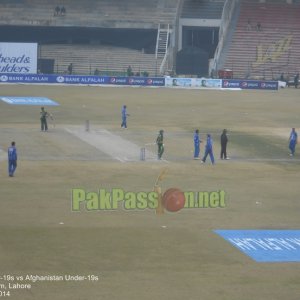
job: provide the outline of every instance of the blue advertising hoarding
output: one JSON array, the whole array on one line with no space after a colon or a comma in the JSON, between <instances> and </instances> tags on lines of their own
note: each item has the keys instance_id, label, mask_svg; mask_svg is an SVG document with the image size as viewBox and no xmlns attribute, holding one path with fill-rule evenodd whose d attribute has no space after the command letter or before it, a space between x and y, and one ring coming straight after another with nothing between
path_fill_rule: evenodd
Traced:
<instances>
[{"instance_id":1,"label":"blue advertising hoarding","mask_svg":"<svg viewBox=\"0 0 300 300\"><path fill-rule=\"evenodd\" d=\"M109 82L108 84L116 85L120 85L139 86L165 86L165 80L164 78L156 77L107 77L109 78Z\"/></svg>"},{"instance_id":2,"label":"blue advertising hoarding","mask_svg":"<svg viewBox=\"0 0 300 300\"><path fill-rule=\"evenodd\" d=\"M70 75L35 74L14 74L2 73L0 76L0 83L44 84L61 84L94 85L106 85L129 86L168 87L200 88L225 89L250 89L273 90L278 90L279 86L278 81L241 80L231 79L226 79L194 78L173 78L169 77L165 78L161 77L134 77L100 76L92 76Z\"/></svg>"},{"instance_id":3,"label":"blue advertising hoarding","mask_svg":"<svg viewBox=\"0 0 300 300\"><path fill-rule=\"evenodd\" d=\"M148 77L119 77L97 76L91 76L69 75L31 74L0 74L0 83L19 83L52 84L72 84L95 85L117 85L140 86L165 86L165 82L164 78Z\"/></svg>"},{"instance_id":4,"label":"blue advertising hoarding","mask_svg":"<svg viewBox=\"0 0 300 300\"><path fill-rule=\"evenodd\" d=\"M270 81L250 80L246 80L228 79L223 79L222 82L222 88L232 88L249 89L253 89L272 90L278 90L278 81Z\"/></svg>"}]
</instances>

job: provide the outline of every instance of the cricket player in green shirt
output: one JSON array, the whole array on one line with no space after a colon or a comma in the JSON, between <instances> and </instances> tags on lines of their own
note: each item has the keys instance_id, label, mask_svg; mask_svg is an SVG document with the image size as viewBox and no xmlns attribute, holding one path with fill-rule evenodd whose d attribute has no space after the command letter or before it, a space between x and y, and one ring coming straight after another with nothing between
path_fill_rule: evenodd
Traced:
<instances>
[{"instance_id":1,"label":"cricket player in green shirt","mask_svg":"<svg viewBox=\"0 0 300 300\"><path fill-rule=\"evenodd\" d=\"M161 131L160 129L159 134L156 140L156 144L158 145L158 159L161 160L162 155L164 151L163 136L164 131L162 129Z\"/></svg>"},{"instance_id":2,"label":"cricket player in green shirt","mask_svg":"<svg viewBox=\"0 0 300 300\"><path fill-rule=\"evenodd\" d=\"M40 117L41 125L41 131L46 131L48 130L47 119L47 118L49 115L47 111L45 111L44 107L41 107Z\"/></svg>"}]
</instances>

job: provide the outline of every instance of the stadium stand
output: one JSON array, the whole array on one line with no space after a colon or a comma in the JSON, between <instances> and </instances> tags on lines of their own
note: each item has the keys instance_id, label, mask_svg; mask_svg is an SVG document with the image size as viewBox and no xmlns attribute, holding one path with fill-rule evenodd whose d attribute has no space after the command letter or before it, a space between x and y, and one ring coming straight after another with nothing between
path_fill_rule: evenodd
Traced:
<instances>
[{"instance_id":1,"label":"stadium stand","mask_svg":"<svg viewBox=\"0 0 300 300\"><path fill-rule=\"evenodd\" d=\"M286 78L294 76L300 70L300 34L299 30L300 26L300 3L296 2L289 4L285 1L280 1L261 3L254 1L242 0L237 25L230 44L223 68L233 70L233 76L236 78L269 79L278 79L283 72ZM259 22L261 27L257 28Z\"/></svg>"},{"instance_id":2,"label":"stadium stand","mask_svg":"<svg viewBox=\"0 0 300 300\"><path fill-rule=\"evenodd\" d=\"M221 19L223 9L225 0L211 1L207 0L205 1L185 0L184 3L181 14L181 18L186 18L207 19Z\"/></svg>"},{"instance_id":3,"label":"stadium stand","mask_svg":"<svg viewBox=\"0 0 300 300\"><path fill-rule=\"evenodd\" d=\"M218 41L218 31L222 33L224 23L220 26L221 20L226 14L226 8L233 2L240 4L238 14L230 20L231 29L222 41L215 69L232 69L235 78L255 78L276 79L283 73L291 78L300 68L300 32L300 0L230 0L108 0L0 0L0 42L37 42L39 46L39 60L50 60L54 61L54 72L65 73L69 64L74 63L74 74L93 74L97 68L101 74L124 74L130 64L135 74L146 72L151 76L162 75L167 65L172 69L177 51L184 47L197 47L207 52L210 59L214 56ZM55 13L55 6L65 7L66 11L64 15ZM256 25L261 23L261 30L257 30Z\"/></svg>"},{"instance_id":4,"label":"stadium stand","mask_svg":"<svg viewBox=\"0 0 300 300\"><path fill-rule=\"evenodd\" d=\"M61 6L61 2L42 0L11 0L13 1L1 0L0 5L1 11L0 24L10 25L29 25L64 26L104 27L107 28L128 28L129 24L131 28L150 28L157 29L157 25L161 22L169 24L174 24L178 0L131 0L127 1L119 0L64 0L63 5L66 9L66 13L64 17L55 16L55 6Z\"/></svg>"},{"instance_id":5,"label":"stadium stand","mask_svg":"<svg viewBox=\"0 0 300 300\"><path fill-rule=\"evenodd\" d=\"M73 74L84 74L93 75L98 68L99 75L115 75L126 76L126 71L129 65L131 66L134 74L139 73L141 76L145 71L151 76L156 76L159 72L159 67L163 58L156 59L155 54L146 54L136 50L127 48L98 45L87 45L79 44L75 45L59 44L53 44L49 45L40 45L40 56L44 58L55 60L54 72L60 74L66 74L68 73L67 69L69 64L73 63Z\"/></svg>"},{"instance_id":6,"label":"stadium stand","mask_svg":"<svg viewBox=\"0 0 300 300\"><path fill-rule=\"evenodd\" d=\"M168 39L171 34L176 22L179 4L183 0L130 0L126 1L120 0L67 0L61 1L51 0L1 0L0 5L0 25L1 31L0 40L7 42L36 42L40 45L39 59L54 59L56 70L63 73L70 61L74 63L74 71L83 74L90 74L94 66L101 70L121 72L130 64L136 72L146 72L153 76L159 72L166 50L156 55L156 44L165 36L165 47L167 47ZM66 13L62 15L55 12L56 6L65 7ZM167 29L167 34L163 35Z\"/></svg>"}]
</instances>

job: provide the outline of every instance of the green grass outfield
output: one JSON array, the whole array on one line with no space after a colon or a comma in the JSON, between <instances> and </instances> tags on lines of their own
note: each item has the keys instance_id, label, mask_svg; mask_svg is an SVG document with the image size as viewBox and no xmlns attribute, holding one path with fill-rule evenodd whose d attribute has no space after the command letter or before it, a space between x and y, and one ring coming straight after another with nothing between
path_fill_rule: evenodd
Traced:
<instances>
[{"instance_id":1,"label":"green grass outfield","mask_svg":"<svg viewBox=\"0 0 300 300\"><path fill-rule=\"evenodd\" d=\"M14 178L8 178L6 155L2 151L0 163L0 277L6 275L14 276L13 284L19 282L16 276L37 275L66 275L97 276L98 280L51 282L21 282L33 284L29 290L10 290L10 299L77 300L137 300L170 299L278 300L298 300L300 292L300 263L256 263L213 233L213 229L300 229L300 191L300 151L299 144L294 158L289 158L288 139L292 126L300 133L299 113L300 109L299 91L293 88L276 91L226 91L136 88L123 88L71 86L0 85L0 96L44 96L59 102L60 106L46 108L55 116L55 129L50 122L48 133L40 132L39 106L12 106L0 101L0 147L4 152L12 140L16 141L19 157L18 167ZM114 211L71 212L71 192L74 187L94 192L100 189L121 188L131 192L152 191L157 176L167 167L167 173L161 184L163 191L173 187L186 191L209 191L226 190L226 208L184 209L179 212L157 215L151 209L126 211L120 208ZM141 161L121 162L93 145L96 139L92 135L90 144L69 133L66 128L84 128L86 119L90 121L90 130L105 130L139 147L154 142L160 128L165 130L165 161ZM203 141L207 132L213 134L216 165L204 164L193 160L193 130L199 128ZM228 155L232 159L228 161L219 160L220 145L219 138L224 127L229 131ZM120 130L122 104L128 105L128 130ZM149 145L147 151L156 154L156 146ZM8 282L0 281L7 287ZM201 143L201 156L204 148Z\"/></svg>"}]
</instances>

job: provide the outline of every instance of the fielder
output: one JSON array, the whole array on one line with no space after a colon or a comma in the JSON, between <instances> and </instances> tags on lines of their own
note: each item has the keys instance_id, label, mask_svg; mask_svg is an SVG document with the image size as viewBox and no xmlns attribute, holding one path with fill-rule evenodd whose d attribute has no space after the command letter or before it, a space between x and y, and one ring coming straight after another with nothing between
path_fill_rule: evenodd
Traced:
<instances>
[{"instance_id":1,"label":"fielder","mask_svg":"<svg viewBox=\"0 0 300 300\"><path fill-rule=\"evenodd\" d=\"M13 177L14 175L14 173L17 167L17 150L15 146L15 142L13 141L8 149L8 169L9 177Z\"/></svg>"},{"instance_id":2,"label":"fielder","mask_svg":"<svg viewBox=\"0 0 300 300\"><path fill-rule=\"evenodd\" d=\"M200 144L202 141L200 140L199 131L197 128L194 133L194 159L197 160L201 158L199 158L200 152Z\"/></svg>"},{"instance_id":3,"label":"fielder","mask_svg":"<svg viewBox=\"0 0 300 300\"><path fill-rule=\"evenodd\" d=\"M205 149L205 153L203 158L202 159L201 163L205 163L206 159L209 154L211 162L213 165L215 162L213 152L213 141L210 134L207 134L207 139Z\"/></svg>"},{"instance_id":4,"label":"fielder","mask_svg":"<svg viewBox=\"0 0 300 300\"><path fill-rule=\"evenodd\" d=\"M291 154L290 152L290 156L294 156L295 152L295 150L297 142L297 131L296 133L295 128L292 128L292 130L290 134L289 141L289 147Z\"/></svg>"},{"instance_id":5,"label":"fielder","mask_svg":"<svg viewBox=\"0 0 300 300\"><path fill-rule=\"evenodd\" d=\"M121 111L122 117L121 129L122 128L127 128L127 116L129 116L129 114L127 112L127 106L125 105L123 105L122 112Z\"/></svg>"}]
</instances>

